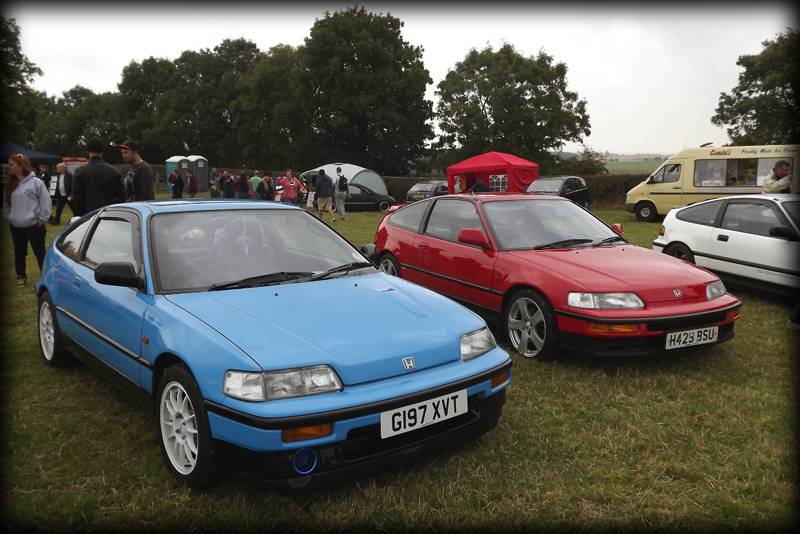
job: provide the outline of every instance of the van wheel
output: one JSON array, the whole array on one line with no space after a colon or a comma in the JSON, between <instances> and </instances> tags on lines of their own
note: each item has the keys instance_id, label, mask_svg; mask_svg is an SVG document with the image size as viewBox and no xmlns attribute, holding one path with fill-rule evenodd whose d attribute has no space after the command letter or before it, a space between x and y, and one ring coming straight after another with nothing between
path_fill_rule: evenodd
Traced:
<instances>
[{"instance_id":1,"label":"van wheel","mask_svg":"<svg viewBox=\"0 0 800 534\"><path fill-rule=\"evenodd\" d=\"M690 248L686 245L682 243L675 243L668 246L663 252L678 259L686 261L693 264L695 263L695 259L693 254Z\"/></svg>"},{"instance_id":2,"label":"van wheel","mask_svg":"<svg viewBox=\"0 0 800 534\"><path fill-rule=\"evenodd\" d=\"M641 221L652 222L656 220L658 214L654 205L650 202L639 202L635 207L635 213L637 220Z\"/></svg>"}]
</instances>

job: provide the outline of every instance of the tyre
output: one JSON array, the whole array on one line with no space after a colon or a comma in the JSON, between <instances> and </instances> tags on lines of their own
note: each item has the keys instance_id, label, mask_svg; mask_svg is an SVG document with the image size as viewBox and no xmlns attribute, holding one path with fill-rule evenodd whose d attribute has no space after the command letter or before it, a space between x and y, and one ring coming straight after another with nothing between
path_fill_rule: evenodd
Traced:
<instances>
[{"instance_id":1,"label":"tyre","mask_svg":"<svg viewBox=\"0 0 800 534\"><path fill-rule=\"evenodd\" d=\"M54 367L58 367L74 363L74 359L70 353L66 351L58 325L55 312L55 308L48 292L44 291L39 297L38 302L38 321L37 323L41 355L45 364Z\"/></svg>"},{"instance_id":2,"label":"tyre","mask_svg":"<svg viewBox=\"0 0 800 534\"><path fill-rule=\"evenodd\" d=\"M664 249L664 253L674 257L688 262L694 264L695 260L694 256L691 250L688 246L683 243L674 243L669 245Z\"/></svg>"},{"instance_id":3,"label":"tyre","mask_svg":"<svg viewBox=\"0 0 800 534\"><path fill-rule=\"evenodd\" d=\"M639 202L635 207L635 213L637 220L642 221L651 222L655 221L658 215L657 211L654 205L650 202Z\"/></svg>"},{"instance_id":4,"label":"tyre","mask_svg":"<svg viewBox=\"0 0 800 534\"><path fill-rule=\"evenodd\" d=\"M381 212L385 212L389 209L390 205L391 204L387 201L381 201L378 206L378 207Z\"/></svg>"},{"instance_id":5,"label":"tyre","mask_svg":"<svg viewBox=\"0 0 800 534\"><path fill-rule=\"evenodd\" d=\"M400 277L400 267L399 263L394 256L390 253L384 253L379 259L377 264L379 270L388 274L395 276Z\"/></svg>"},{"instance_id":6,"label":"tyre","mask_svg":"<svg viewBox=\"0 0 800 534\"><path fill-rule=\"evenodd\" d=\"M176 478L191 487L198 488L205 487L210 480L213 470L213 458L210 429L206 412L198 387L190 372L183 365L172 365L165 370L159 381L156 400L157 404L157 421L162 457L169 472Z\"/></svg>"},{"instance_id":7,"label":"tyre","mask_svg":"<svg viewBox=\"0 0 800 534\"><path fill-rule=\"evenodd\" d=\"M551 360L555 358L558 344L558 329L555 315L552 308L545 298L539 292L529 289L524 289L516 292L508 299L501 316L501 328L507 338L516 351L523 356L541 361Z\"/></svg>"}]
</instances>

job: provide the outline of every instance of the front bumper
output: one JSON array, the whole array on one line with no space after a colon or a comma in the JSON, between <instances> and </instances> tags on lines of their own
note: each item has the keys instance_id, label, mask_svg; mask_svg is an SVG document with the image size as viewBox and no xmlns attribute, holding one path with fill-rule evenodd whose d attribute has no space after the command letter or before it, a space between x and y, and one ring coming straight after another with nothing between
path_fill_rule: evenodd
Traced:
<instances>
[{"instance_id":1,"label":"front bumper","mask_svg":"<svg viewBox=\"0 0 800 534\"><path fill-rule=\"evenodd\" d=\"M232 469L280 488L294 490L323 486L424 455L450 444L462 443L486 432L497 424L505 398L505 389L511 381L511 359L503 364L478 375L427 390L370 404L310 415L267 419L244 415L206 401L210 425L220 459ZM380 439L380 413L463 389L467 389L468 413L388 439ZM281 430L286 429L331 422L334 432L328 437L281 444ZM304 448L313 449L320 461L312 474L301 476L292 467L295 452ZM492 379L507 373L507 379L492 387Z\"/></svg>"},{"instance_id":2,"label":"front bumper","mask_svg":"<svg viewBox=\"0 0 800 534\"><path fill-rule=\"evenodd\" d=\"M606 358L621 357L638 357L660 355L705 347L726 341L734 337L734 327L733 322L719 327L718 339L714 343L669 350L665 350L666 334L654 336L638 337L602 338L569 333L561 334L560 339L562 348L589 355Z\"/></svg>"},{"instance_id":3,"label":"front bumper","mask_svg":"<svg viewBox=\"0 0 800 534\"><path fill-rule=\"evenodd\" d=\"M288 490L294 492L316 490L349 480L399 466L438 451L456 447L476 438L494 428L499 420L506 397L506 390L502 389L495 394L481 398L477 395L470 395L467 414L404 434L381 440L379 423L350 430L346 440L313 448L319 458L317 469L309 475L299 476L291 466L295 450L278 452L258 452L236 446L226 442L215 442L215 449L224 465L236 472L257 480L279 490Z\"/></svg>"},{"instance_id":4,"label":"front bumper","mask_svg":"<svg viewBox=\"0 0 800 534\"><path fill-rule=\"evenodd\" d=\"M627 202L624 204L624 208L628 211L632 213L634 212L635 207L635 203Z\"/></svg>"},{"instance_id":5,"label":"front bumper","mask_svg":"<svg viewBox=\"0 0 800 534\"><path fill-rule=\"evenodd\" d=\"M739 303L719 310L680 316L669 316L641 319L624 319L604 320L603 322L617 324L637 324L639 328L638 333L621 335L592 335L587 333L587 326L592 323L598 323L598 319L560 313L558 319L560 332L559 339L562 348L589 355L603 357L636 357L658 355L685 350L681 349L666 350L666 336L672 332L715 326L719 328L717 340L713 343L688 347L695 348L713 345L729 340L734 337L734 322L738 317Z\"/></svg>"}]
</instances>

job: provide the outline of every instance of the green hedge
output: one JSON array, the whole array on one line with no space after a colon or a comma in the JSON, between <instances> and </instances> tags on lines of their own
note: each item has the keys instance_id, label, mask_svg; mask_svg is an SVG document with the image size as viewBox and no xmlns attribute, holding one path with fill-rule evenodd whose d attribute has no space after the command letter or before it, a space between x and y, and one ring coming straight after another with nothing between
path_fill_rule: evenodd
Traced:
<instances>
[{"instance_id":1,"label":"green hedge","mask_svg":"<svg viewBox=\"0 0 800 534\"><path fill-rule=\"evenodd\" d=\"M592 205L598 207L623 207L626 192L646 178L648 174L619 174L617 175L605 175L583 176L587 183L592 201ZM391 196L400 201L404 199L408 190L416 183L444 178L440 177L407 177L383 176Z\"/></svg>"}]
</instances>

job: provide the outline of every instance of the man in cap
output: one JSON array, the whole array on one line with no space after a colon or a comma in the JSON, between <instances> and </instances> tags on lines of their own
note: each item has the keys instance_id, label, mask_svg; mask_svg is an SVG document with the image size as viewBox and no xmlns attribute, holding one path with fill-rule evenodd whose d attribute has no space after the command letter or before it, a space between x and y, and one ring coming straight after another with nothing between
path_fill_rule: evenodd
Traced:
<instances>
[{"instance_id":1,"label":"man in cap","mask_svg":"<svg viewBox=\"0 0 800 534\"><path fill-rule=\"evenodd\" d=\"M81 216L95 209L111 204L125 201L125 197L122 184L122 176L119 170L102 159L104 144L101 139L94 137L88 140L86 147L89 157L89 162L75 170L72 180L72 202L75 215Z\"/></svg>"},{"instance_id":2,"label":"man in cap","mask_svg":"<svg viewBox=\"0 0 800 534\"><path fill-rule=\"evenodd\" d=\"M126 197L128 201L154 200L154 174L150 165L141 158L140 151L140 147L138 143L132 140L128 140L121 144L117 145L121 150L121 154L124 161L132 165L132 167L125 178Z\"/></svg>"}]
</instances>

